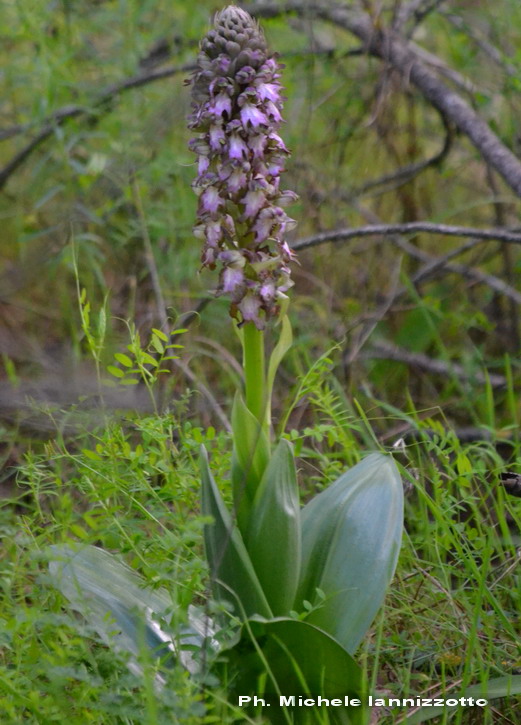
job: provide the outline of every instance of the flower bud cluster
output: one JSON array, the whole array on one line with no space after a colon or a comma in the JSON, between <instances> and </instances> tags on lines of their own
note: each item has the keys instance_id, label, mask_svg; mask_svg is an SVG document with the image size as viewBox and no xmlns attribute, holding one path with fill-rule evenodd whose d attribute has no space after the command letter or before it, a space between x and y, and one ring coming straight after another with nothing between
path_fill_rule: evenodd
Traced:
<instances>
[{"instance_id":1,"label":"flower bud cluster","mask_svg":"<svg viewBox=\"0 0 521 725\"><path fill-rule=\"evenodd\" d=\"M200 134L190 142L190 148L198 155L198 174L193 187L199 198L195 235L205 241L201 264L212 269L220 268L218 293L231 296L231 314L241 323L251 321L261 330L266 320L278 314L282 300L291 286L289 263L294 256L285 239L285 232L296 225L283 208L297 198L293 191L280 191L279 180L289 153L278 132L282 119L281 113L282 103L279 66L274 57L269 56L263 33L251 16L240 8L229 6L216 15L213 28L202 41L196 69L191 80L193 107L188 126Z\"/></svg>"}]
</instances>

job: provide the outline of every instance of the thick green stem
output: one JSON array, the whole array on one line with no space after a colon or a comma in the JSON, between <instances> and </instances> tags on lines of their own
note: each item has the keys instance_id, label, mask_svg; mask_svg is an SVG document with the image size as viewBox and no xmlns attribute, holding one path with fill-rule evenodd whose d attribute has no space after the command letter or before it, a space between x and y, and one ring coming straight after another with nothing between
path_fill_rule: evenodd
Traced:
<instances>
[{"instance_id":1,"label":"thick green stem","mask_svg":"<svg viewBox=\"0 0 521 725\"><path fill-rule=\"evenodd\" d=\"M257 419L266 432L269 426L267 419L266 381L264 343L264 331L258 330L252 322L248 322L243 327L243 361L245 381L245 398L246 406Z\"/></svg>"}]
</instances>

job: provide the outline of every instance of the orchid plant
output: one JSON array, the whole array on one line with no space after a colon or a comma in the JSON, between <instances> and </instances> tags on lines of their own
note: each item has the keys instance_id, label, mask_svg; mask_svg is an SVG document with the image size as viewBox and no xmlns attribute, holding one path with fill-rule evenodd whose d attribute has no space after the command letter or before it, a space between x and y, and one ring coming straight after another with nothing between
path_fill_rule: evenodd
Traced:
<instances>
[{"instance_id":1,"label":"orchid plant","mask_svg":"<svg viewBox=\"0 0 521 725\"><path fill-rule=\"evenodd\" d=\"M236 392L232 413L233 452L231 474L233 506L229 511L212 474L205 449L201 450L202 512L212 521L205 526L204 539L214 598L242 625L224 646L216 634L222 623L191 607L188 623L173 640L164 624L168 611L168 596L162 592L147 593L130 571L108 554L92 547L78 551L56 549L50 571L71 603L94 621L107 640L107 613L118 625L117 645L137 654L142 635L164 664L177 659L194 675L209 667L225 684L244 695L314 693L326 696L361 696L363 689L363 675L353 656L380 607L397 562L403 526L402 484L393 460L384 454L372 453L301 508L294 455L289 440L272 441L271 394L278 365L293 341L287 313L293 255L285 234L296 225L284 209L297 195L279 186L289 152L279 134L282 121L281 66L268 51L263 31L246 11L231 5L216 15L214 25L202 41L195 72L189 82L194 103L188 126L197 134L189 146L197 156L198 173L193 186L199 200L194 234L203 241L202 266L220 271L215 294L230 297L230 314L243 346L244 388ZM363 709L351 709L338 716L342 722L363 722ZM265 336L280 333L269 360L265 353Z\"/></svg>"}]
</instances>

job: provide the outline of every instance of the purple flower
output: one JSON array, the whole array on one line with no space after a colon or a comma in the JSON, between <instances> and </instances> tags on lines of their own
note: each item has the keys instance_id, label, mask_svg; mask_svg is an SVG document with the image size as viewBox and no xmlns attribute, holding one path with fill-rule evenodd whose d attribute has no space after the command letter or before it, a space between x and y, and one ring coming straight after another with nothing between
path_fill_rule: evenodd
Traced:
<instances>
[{"instance_id":1,"label":"purple flower","mask_svg":"<svg viewBox=\"0 0 521 725\"><path fill-rule=\"evenodd\" d=\"M241 168L236 168L229 176L226 181L227 188L231 195L236 195L242 188L243 190L247 183L247 177L245 171Z\"/></svg>"},{"instance_id":2,"label":"purple flower","mask_svg":"<svg viewBox=\"0 0 521 725\"><path fill-rule=\"evenodd\" d=\"M210 159L206 156L200 155L198 161L198 175L201 176L205 174L208 170L210 165Z\"/></svg>"},{"instance_id":3,"label":"purple flower","mask_svg":"<svg viewBox=\"0 0 521 725\"><path fill-rule=\"evenodd\" d=\"M274 209L270 207L266 207L259 214L253 226L253 230L255 234L255 239L257 243L261 243L267 240L271 233L274 223L274 218L275 216Z\"/></svg>"},{"instance_id":4,"label":"purple flower","mask_svg":"<svg viewBox=\"0 0 521 725\"><path fill-rule=\"evenodd\" d=\"M288 149L286 147L282 139L276 132L272 131L268 136L267 142L270 148L276 150L281 151L289 155Z\"/></svg>"},{"instance_id":5,"label":"purple flower","mask_svg":"<svg viewBox=\"0 0 521 725\"><path fill-rule=\"evenodd\" d=\"M245 142L236 132L230 135L228 152L230 159L240 159L247 158L249 150Z\"/></svg>"},{"instance_id":6,"label":"purple flower","mask_svg":"<svg viewBox=\"0 0 521 725\"><path fill-rule=\"evenodd\" d=\"M285 190L279 194L276 198L276 203L280 206L286 206L291 204L295 202L298 198L294 192L290 190Z\"/></svg>"},{"instance_id":7,"label":"purple flower","mask_svg":"<svg viewBox=\"0 0 521 725\"><path fill-rule=\"evenodd\" d=\"M249 136L248 143L248 147L252 152L254 158L263 158L264 152L267 142L266 136L263 134Z\"/></svg>"},{"instance_id":8,"label":"purple flower","mask_svg":"<svg viewBox=\"0 0 521 725\"><path fill-rule=\"evenodd\" d=\"M260 209L266 204L266 195L261 189L256 190L248 191L243 198L241 202L245 205L242 219L255 218Z\"/></svg>"},{"instance_id":9,"label":"purple flower","mask_svg":"<svg viewBox=\"0 0 521 725\"><path fill-rule=\"evenodd\" d=\"M209 186L202 194L200 198L200 205L204 213L213 213L217 211L222 204L222 200L219 194L219 190L214 186Z\"/></svg>"},{"instance_id":10,"label":"purple flower","mask_svg":"<svg viewBox=\"0 0 521 725\"><path fill-rule=\"evenodd\" d=\"M213 247L217 247L223 236L222 224L220 220L216 221L211 221L206 225L205 230L206 239L209 245Z\"/></svg>"},{"instance_id":11,"label":"purple flower","mask_svg":"<svg viewBox=\"0 0 521 725\"><path fill-rule=\"evenodd\" d=\"M242 299L237 305L238 308L242 315L243 321L252 321L260 329L262 329L262 325L260 315L261 304L262 304L261 300L250 291Z\"/></svg>"},{"instance_id":12,"label":"purple flower","mask_svg":"<svg viewBox=\"0 0 521 725\"><path fill-rule=\"evenodd\" d=\"M257 78L257 74L254 68L249 66L245 66L240 70L236 73L235 78L236 82L242 85L249 84Z\"/></svg>"},{"instance_id":13,"label":"purple flower","mask_svg":"<svg viewBox=\"0 0 521 725\"><path fill-rule=\"evenodd\" d=\"M222 117L225 112L229 117L231 113L231 99L225 93L221 92L216 97L211 105L211 111L215 117Z\"/></svg>"},{"instance_id":14,"label":"purple flower","mask_svg":"<svg viewBox=\"0 0 521 725\"><path fill-rule=\"evenodd\" d=\"M277 289L273 281L269 281L265 283L260 287L260 295L265 302L270 302L274 299L276 295Z\"/></svg>"},{"instance_id":15,"label":"purple flower","mask_svg":"<svg viewBox=\"0 0 521 725\"><path fill-rule=\"evenodd\" d=\"M263 101L268 100L276 104L280 99L280 87L278 84L270 83L266 83L262 81L255 83L255 86L258 97Z\"/></svg>"},{"instance_id":16,"label":"purple flower","mask_svg":"<svg viewBox=\"0 0 521 725\"><path fill-rule=\"evenodd\" d=\"M245 103L240 112L241 121L247 129L249 124L250 126L255 129L262 125L267 127L268 121L266 114L262 112L259 108L250 103Z\"/></svg>"},{"instance_id":17,"label":"purple flower","mask_svg":"<svg viewBox=\"0 0 521 725\"><path fill-rule=\"evenodd\" d=\"M270 120L276 123L281 122L282 118L280 111L276 104L270 100L265 101L265 109Z\"/></svg>"},{"instance_id":18,"label":"purple flower","mask_svg":"<svg viewBox=\"0 0 521 725\"><path fill-rule=\"evenodd\" d=\"M277 177L284 171L285 167L285 159L281 156L273 155L269 160L267 164L265 165L267 174L272 176Z\"/></svg>"},{"instance_id":19,"label":"purple flower","mask_svg":"<svg viewBox=\"0 0 521 725\"><path fill-rule=\"evenodd\" d=\"M237 289L242 287L244 284L244 274L243 270L231 267L225 267L222 274L221 283L223 293L229 293L233 296Z\"/></svg>"},{"instance_id":20,"label":"purple flower","mask_svg":"<svg viewBox=\"0 0 521 725\"><path fill-rule=\"evenodd\" d=\"M213 151L220 149L221 145L225 144L225 135L223 127L219 125L215 124L210 127L209 132L209 143L210 147Z\"/></svg>"},{"instance_id":21,"label":"purple flower","mask_svg":"<svg viewBox=\"0 0 521 725\"><path fill-rule=\"evenodd\" d=\"M194 234L204 240L202 264L211 268L220 265L219 284L215 294L228 294L231 298L231 313L241 323L252 322L261 330L266 321L278 314L280 301L292 284L288 264L295 257L283 235L295 225L281 207L295 200L295 193L279 189L280 176L289 153L278 132L282 121L281 111L283 102L279 80L280 67L274 57L269 56L264 36L258 25L246 11L230 5L215 16L214 26L202 40L196 70L191 79L193 105L188 125L200 135L190 142L190 148L198 157L198 175L192 187L200 197Z\"/></svg>"}]
</instances>

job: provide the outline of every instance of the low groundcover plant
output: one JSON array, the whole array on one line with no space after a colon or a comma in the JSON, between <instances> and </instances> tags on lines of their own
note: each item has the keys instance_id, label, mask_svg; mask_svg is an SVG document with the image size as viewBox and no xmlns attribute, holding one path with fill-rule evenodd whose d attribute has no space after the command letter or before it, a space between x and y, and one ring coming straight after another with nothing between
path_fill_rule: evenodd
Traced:
<instances>
[{"instance_id":1,"label":"low groundcover plant","mask_svg":"<svg viewBox=\"0 0 521 725\"><path fill-rule=\"evenodd\" d=\"M171 600L164 591L146 591L135 574L109 554L93 547L78 549L55 547L50 569L63 593L97 628L105 640L137 655L145 642L164 668L178 660L196 678L209 674L240 696L317 694L326 697L363 697L363 675L353 656L380 607L397 562L403 526L403 486L392 458L373 452L301 508L292 445L285 439L273 441L270 400L277 367L291 345L291 329L286 313L293 255L284 234L296 224L284 210L296 194L280 188L280 177L289 153L278 132L282 123L281 66L268 51L263 32L247 12L231 5L216 15L214 26L202 41L196 69L190 81L194 106L188 123L197 135L189 144L197 156L198 174L193 186L199 197L195 235L203 240L202 266L220 270L215 294L230 296L230 314L243 344L244 389L236 392L232 413L233 455L231 473L233 508L228 510L213 476L205 449L201 450L202 511L209 521L203 532L214 600L220 605L221 614L212 618L194 606L189 609L188 623L172 636L167 634ZM349 708L329 716L341 722L364 722L364 708ZM279 338L268 361L265 354L265 337L279 331ZM229 639L219 636L219 630L229 631L229 620L240 622ZM270 712L270 722L289 716Z\"/></svg>"}]
</instances>

